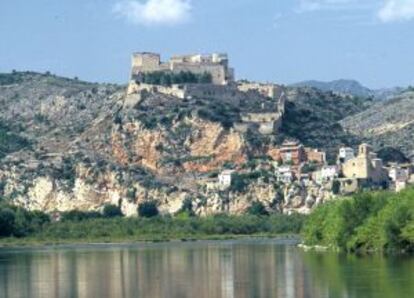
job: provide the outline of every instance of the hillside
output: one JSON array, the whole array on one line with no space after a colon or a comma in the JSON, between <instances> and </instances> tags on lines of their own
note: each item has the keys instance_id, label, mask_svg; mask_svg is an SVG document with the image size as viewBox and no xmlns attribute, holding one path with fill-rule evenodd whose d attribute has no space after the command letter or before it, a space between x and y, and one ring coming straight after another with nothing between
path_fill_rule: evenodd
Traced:
<instances>
[{"instance_id":1,"label":"hillside","mask_svg":"<svg viewBox=\"0 0 414 298\"><path fill-rule=\"evenodd\" d=\"M316 148L321 148L327 151L328 157L333 160L338 148L343 145L354 146L359 143L359 138L345 132L339 123L339 121L351 115L357 114L369 107L373 102L356 97L344 96L337 95L331 92L323 92L314 88L304 87L290 87L287 92L288 99L287 110L284 123L282 129L282 133L288 137L293 137L298 139L305 145Z\"/></svg>"},{"instance_id":2,"label":"hillside","mask_svg":"<svg viewBox=\"0 0 414 298\"><path fill-rule=\"evenodd\" d=\"M300 82L292 85L298 87L310 87L318 89L326 92L331 91L338 94L350 95L354 96L363 97L371 97L375 94L372 90L364 86L357 81L353 80L348 80L342 79L340 80L336 80L328 82L318 81L313 80Z\"/></svg>"},{"instance_id":3,"label":"hillside","mask_svg":"<svg viewBox=\"0 0 414 298\"><path fill-rule=\"evenodd\" d=\"M28 72L0 75L0 144L2 153L0 167L0 197L31 209L40 209L48 211L77 209L96 210L106 203L119 204L126 215L135 215L138 203L154 200L162 213L177 213L187 201L197 215L225 212L236 214L243 213L251 204L252 198L257 198L270 212L282 211L284 194L295 193L275 182L274 171L270 168L262 170L259 160L269 158L269 152L286 138L297 138L306 145L326 149L333 154L341 144L355 144L356 140L345 133L337 122L345 117L364 110L371 103L358 99L345 97L307 88L286 88L288 101L282 132L265 136L249 131L243 133L234 129L234 123L240 121L241 113L251 112L275 105L266 97L255 97L240 106L229 100L218 100L212 96L183 99L152 92L139 104L131 106L125 104L126 86L89 83L55 76ZM212 190L208 187L211 179L224 169L236 167L242 169L249 168L248 174L240 175L237 188L226 191ZM306 197L306 190L302 190L295 206L301 208ZM262 183L264 177L268 182Z\"/></svg>"},{"instance_id":4,"label":"hillside","mask_svg":"<svg viewBox=\"0 0 414 298\"><path fill-rule=\"evenodd\" d=\"M366 110L358 114L353 115L342 120L341 123L347 131L355 135L360 136L368 142L373 144L378 149L387 146L398 148L411 158L414 157L414 144L413 140L414 132L414 90L408 89L399 95L385 102L376 103Z\"/></svg>"},{"instance_id":5,"label":"hillside","mask_svg":"<svg viewBox=\"0 0 414 298\"><path fill-rule=\"evenodd\" d=\"M357 81L341 79L328 82L318 81L313 80L301 82L291 85L297 87L308 87L315 88L321 90L325 92L333 92L337 94L348 95L364 98L372 98L378 100L386 100L390 98L403 91L403 88L396 87L394 88L372 89L366 87Z\"/></svg>"}]
</instances>

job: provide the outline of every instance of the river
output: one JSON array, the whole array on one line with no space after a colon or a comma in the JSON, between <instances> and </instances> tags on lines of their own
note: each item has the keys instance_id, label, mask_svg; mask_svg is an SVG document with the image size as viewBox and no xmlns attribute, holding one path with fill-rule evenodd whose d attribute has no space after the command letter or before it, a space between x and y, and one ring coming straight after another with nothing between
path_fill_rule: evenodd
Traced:
<instances>
[{"instance_id":1,"label":"river","mask_svg":"<svg viewBox=\"0 0 414 298\"><path fill-rule=\"evenodd\" d=\"M36 248L0 249L0 297L139 297L171 297L175 298L194 297L198 298L207 297L351 297L375 298L388 297L414 297L414 258L406 256L383 257L378 255L361 257L334 253L305 252L295 246L292 240L240 240L238 241L216 241L155 243L127 245L80 245Z\"/></svg>"}]
</instances>

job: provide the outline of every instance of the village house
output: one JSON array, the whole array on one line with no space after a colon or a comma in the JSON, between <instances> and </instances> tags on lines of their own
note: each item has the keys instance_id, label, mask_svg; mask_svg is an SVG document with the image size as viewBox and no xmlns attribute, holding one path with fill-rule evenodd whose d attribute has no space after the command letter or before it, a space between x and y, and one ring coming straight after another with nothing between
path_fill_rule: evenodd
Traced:
<instances>
[{"instance_id":1,"label":"village house","mask_svg":"<svg viewBox=\"0 0 414 298\"><path fill-rule=\"evenodd\" d=\"M287 141L282 144L280 148L276 149L271 152L272 158L276 160L285 164L297 165L301 165L302 163L309 162L317 164L322 165L326 163L326 153L317 149L305 147L298 141Z\"/></svg>"},{"instance_id":2,"label":"village house","mask_svg":"<svg viewBox=\"0 0 414 298\"><path fill-rule=\"evenodd\" d=\"M381 159L377 158L377 155L373 151L371 146L367 144L362 144L359 146L358 155L354 158L350 159L342 165L342 172L345 178L354 178L371 185L385 186L388 181L388 175L384 167Z\"/></svg>"},{"instance_id":3,"label":"village house","mask_svg":"<svg viewBox=\"0 0 414 298\"><path fill-rule=\"evenodd\" d=\"M349 147L343 147L339 149L338 162L339 163L344 163L355 157L355 154L353 149Z\"/></svg>"},{"instance_id":4,"label":"village house","mask_svg":"<svg viewBox=\"0 0 414 298\"><path fill-rule=\"evenodd\" d=\"M220 188L225 189L231 186L232 184L232 178L235 173L235 170L223 170L218 176L218 181Z\"/></svg>"},{"instance_id":5,"label":"village house","mask_svg":"<svg viewBox=\"0 0 414 298\"><path fill-rule=\"evenodd\" d=\"M280 182L288 184L294 181L295 177L295 173L291 166L281 166L277 168L276 171L277 180Z\"/></svg>"},{"instance_id":6,"label":"village house","mask_svg":"<svg viewBox=\"0 0 414 298\"><path fill-rule=\"evenodd\" d=\"M315 181L319 184L322 184L323 182L332 181L337 178L339 177L340 171L339 167L336 165L325 165L319 170L315 172L314 173L314 177Z\"/></svg>"},{"instance_id":7,"label":"village house","mask_svg":"<svg viewBox=\"0 0 414 298\"><path fill-rule=\"evenodd\" d=\"M395 182L398 181L408 181L409 178L411 173L410 172L408 169L405 169L398 165L394 165L390 167L388 171L388 175L391 181Z\"/></svg>"}]
</instances>

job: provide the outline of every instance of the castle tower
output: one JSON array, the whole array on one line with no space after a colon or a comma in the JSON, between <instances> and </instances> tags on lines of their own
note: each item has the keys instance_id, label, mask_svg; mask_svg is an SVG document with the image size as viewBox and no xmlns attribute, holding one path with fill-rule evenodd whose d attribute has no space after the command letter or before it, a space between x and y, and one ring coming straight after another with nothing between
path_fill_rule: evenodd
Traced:
<instances>
[{"instance_id":1,"label":"castle tower","mask_svg":"<svg viewBox=\"0 0 414 298\"><path fill-rule=\"evenodd\" d=\"M155 53L144 52L142 53L134 53L132 56L132 77L144 72L156 71L159 68L161 61L160 55Z\"/></svg>"}]
</instances>

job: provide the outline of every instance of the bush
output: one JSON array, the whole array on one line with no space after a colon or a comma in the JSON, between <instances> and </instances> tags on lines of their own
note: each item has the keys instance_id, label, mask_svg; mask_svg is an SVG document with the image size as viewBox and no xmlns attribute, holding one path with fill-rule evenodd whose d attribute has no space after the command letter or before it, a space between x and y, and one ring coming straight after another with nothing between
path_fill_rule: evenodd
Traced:
<instances>
[{"instance_id":1,"label":"bush","mask_svg":"<svg viewBox=\"0 0 414 298\"><path fill-rule=\"evenodd\" d=\"M148 202L144 202L138 205L138 215L141 217L148 217L146 218L154 217L159 215L159 212L156 203L152 201L146 201Z\"/></svg>"},{"instance_id":2,"label":"bush","mask_svg":"<svg viewBox=\"0 0 414 298\"><path fill-rule=\"evenodd\" d=\"M71 210L73 211L63 212L61 215L61 220L62 222L71 221L82 221L90 219L100 218L102 217L101 213L93 211L87 211Z\"/></svg>"},{"instance_id":3,"label":"bush","mask_svg":"<svg viewBox=\"0 0 414 298\"><path fill-rule=\"evenodd\" d=\"M42 229L42 227L50 222L50 217L46 214L40 211L30 211L23 209L25 208L4 205L0 207L0 236L8 236L23 237L34 233Z\"/></svg>"},{"instance_id":4,"label":"bush","mask_svg":"<svg viewBox=\"0 0 414 298\"><path fill-rule=\"evenodd\" d=\"M110 204L108 204L104 206L103 211L103 215L105 218L122 217L123 215L122 211L121 210L118 206Z\"/></svg>"},{"instance_id":5,"label":"bush","mask_svg":"<svg viewBox=\"0 0 414 298\"><path fill-rule=\"evenodd\" d=\"M256 201L254 202L253 202L249 208L248 207L247 213L251 215L261 216L265 216L269 215L268 211L266 210L264 204L260 202Z\"/></svg>"},{"instance_id":6,"label":"bush","mask_svg":"<svg viewBox=\"0 0 414 298\"><path fill-rule=\"evenodd\" d=\"M150 72L144 73L140 75L139 81L143 83L155 85L169 86L173 84L197 83L206 84L212 82L212 75L206 72L202 74L198 74L188 71L182 71L177 74L176 73L172 73L160 71L156 71L154 72Z\"/></svg>"},{"instance_id":7,"label":"bush","mask_svg":"<svg viewBox=\"0 0 414 298\"><path fill-rule=\"evenodd\" d=\"M0 208L0 236L5 237L13 235L15 222L15 214L11 209L7 208Z\"/></svg>"},{"instance_id":8,"label":"bush","mask_svg":"<svg viewBox=\"0 0 414 298\"><path fill-rule=\"evenodd\" d=\"M347 251L369 251L373 250L382 251L414 251L414 189L409 189L397 194L383 191L381 192L361 193L355 195L351 198L335 201L319 207L310 215L305 225L303 232L303 237L306 244L311 245L321 245L338 248Z\"/></svg>"}]
</instances>

